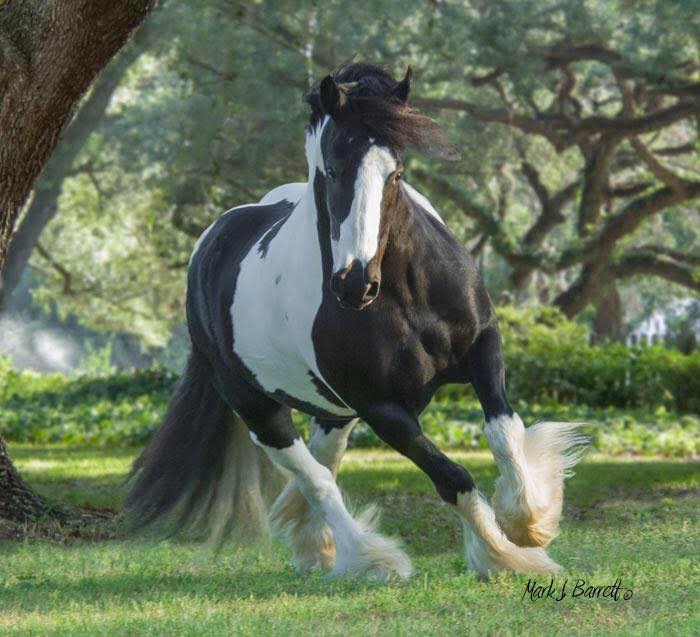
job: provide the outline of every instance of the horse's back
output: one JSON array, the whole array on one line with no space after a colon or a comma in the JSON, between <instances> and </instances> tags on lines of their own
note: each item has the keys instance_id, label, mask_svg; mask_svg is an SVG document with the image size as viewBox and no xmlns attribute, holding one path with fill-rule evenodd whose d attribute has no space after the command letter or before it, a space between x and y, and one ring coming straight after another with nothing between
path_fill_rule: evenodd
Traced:
<instances>
[{"instance_id":1,"label":"horse's back","mask_svg":"<svg viewBox=\"0 0 700 637\"><path fill-rule=\"evenodd\" d=\"M263 196L259 203L260 204L274 204L284 200L297 204L303 195L307 187L307 183L297 182L286 184L284 184L273 189Z\"/></svg>"}]
</instances>

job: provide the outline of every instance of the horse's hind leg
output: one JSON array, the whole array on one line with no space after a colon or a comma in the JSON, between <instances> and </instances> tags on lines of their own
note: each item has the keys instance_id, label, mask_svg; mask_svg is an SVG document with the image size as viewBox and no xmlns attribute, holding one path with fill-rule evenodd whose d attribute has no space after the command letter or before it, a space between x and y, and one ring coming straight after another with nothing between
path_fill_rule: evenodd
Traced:
<instances>
[{"instance_id":1,"label":"horse's hind leg","mask_svg":"<svg viewBox=\"0 0 700 637\"><path fill-rule=\"evenodd\" d=\"M293 551L293 562L297 569L303 572L319 567L324 568L331 568L335 565L336 551L333 534L320 511L312 508L297 486L296 480L291 480L272 506L270 517L273 528L279 533L285 536ZM347 447L347 440L358 419L344 420L327 420L312 418L309 445L309 450L316 460L329 469L333 476L337 476L338 468Z\"/></svg>"},{"instance_id":2,"label":"horse's hind leg","mask_svg":"<svg viewBox=\"0 0 700 637\"><path fill-rule=\"evenodd\" d=\"M492 503L496 513L496 518L510 540L521 546L547 546L556 535L563 505L563 487L566 474L581 456L571 449L581 446L585 439L577 432L577 425L570 423L542 422L526 429L519 415L512 410L506 398L500 336L493 326L482 333L470 350L468 360L470 377L483 408L486 419L485 433L501 474L497 481Z\"/></svg>"},{"instance_id":3,"label":"horse's hind leg","mask_svg":"<svg viewBox=\"0 0 700 637\"><path fill-rule=\"evenodd\" d=\"M283 447L267 445L263 440L256 440L275 463L293 474L295 485L310 505L330 527L335 544L335 566L333 573L337 575L365 576L370 578L386 580L394 576L405 578L409 576L412 570L409 558L400 548L397 541L380 535L354 519L347 510L331 470L315 458L301 439L297 437L290 445Z\"/></svg>"}]
</instances>

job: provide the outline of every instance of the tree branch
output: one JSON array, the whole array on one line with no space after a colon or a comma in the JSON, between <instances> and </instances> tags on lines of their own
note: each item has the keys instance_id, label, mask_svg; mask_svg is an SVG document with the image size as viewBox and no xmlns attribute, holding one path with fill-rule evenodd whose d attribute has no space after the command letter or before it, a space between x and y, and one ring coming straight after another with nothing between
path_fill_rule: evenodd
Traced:
<instances>
[{"instance_id":1,"label":"tree branch","mask_svg":"<svg viewBox=\"0 0 700 637\"><path fill-rule=\"evenodd\" d=\"M684 182L684 191L674 191L667 187L660 188L646 195L632 200L621 210L608 218L600 230L587 241L562 252L555 265L555 270L562 270L582 262L605 261L619 239L635 231L638 226L646 219L666 208L693 199L700 197L700 182Z\"/></svg>"},{"instance_id":2,"label":"tree branch","mask_svg":"<svg viewBox=\"0 0 700 637\"><path fill-rule=\"evenodd\" d=\"M50 254L46 248L41 243L37 241L36 246L37 251L59 275L63 282L63 288L62 290L63 294L69 296L74 294L74 290L72 288L72 274Z\"/></svg>"},{"instance_id":3,"label":"tree branch","mask_svg":"<svg viewBox=\"0 0 700 637\"><path fill-rule=\"evenodd\" d=\"M651 275L660 277L696 291L700 291L700 258L671 251L681 258L675 258L671 255L658 249L650 250L642 248L625 254L610 266L609 270L612 276L619 278L624 278L639 275Z\"/></svg>"}]
</instances>

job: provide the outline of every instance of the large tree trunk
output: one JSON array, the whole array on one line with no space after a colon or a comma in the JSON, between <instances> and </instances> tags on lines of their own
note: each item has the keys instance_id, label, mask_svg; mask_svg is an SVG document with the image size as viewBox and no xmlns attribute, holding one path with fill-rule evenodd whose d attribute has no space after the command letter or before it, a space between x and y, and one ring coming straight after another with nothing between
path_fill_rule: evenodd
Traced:
<instances>
[{"instance_id":1,"label":"large tree trunk","mask_svg":"<svg viewBox=\"0 0 700 637\"><path fill-rule=\"evenodd\" d=\"M87 89L155 5L155 0L116 0L109 2L94 0L7 0L0 4L0 171L0 273L3 269L11 235L18 215L28 196L35 181L57 144L60 135ZM14 468L0 436L0 515L30 519L47 512L42 499L23 483Z\"/></svg>"},{"instance_id":2,"label":"large tree trunk","mask_svg":"<svg viewBox=\"0 0 700 637\"><path fill-rule=\"evenodd\" d=\"M54 506L44 498L34 492L22 479L16 470L7 452L4 442L0 436L0 519L23 524L34 521L46 516L55 518L64 519L66 514L62 508Z\"/></svg>"},{"instance_id":3,"label":"large tree trunk","mask_svg":"<svg viewBox=\"0 0 700 637\"><path fill-rule=\"evenodd\" d=\"M72 164L104 115L113 94L127 70L137 57L140 50L133 43L128 47L105 69L62 137L58 146L42 171L33 192L31 203L23 217L21 223L11 238L0 282L0 312L6 309L13 293L16 288L27 265L32 252L46 226L53 218L58 210L58 200L62 191L63 182L71 173ZM142 40L146 28L140 30L138 40Z\"/></svg>"},{"instance_id":4,"label":"large tree trunk","mask_svg":"<svg viewBox=\"0 0 700 637\"><path fill-rule=\"evenodd\" d=\"M616 285L613 282L605 291L595 303L596 311L593 324L593 340L594 344L602 344L606 342L617 342L623 340L623 322L624 314L622 302L619 292Z\"/></svg>"}]
</instances>

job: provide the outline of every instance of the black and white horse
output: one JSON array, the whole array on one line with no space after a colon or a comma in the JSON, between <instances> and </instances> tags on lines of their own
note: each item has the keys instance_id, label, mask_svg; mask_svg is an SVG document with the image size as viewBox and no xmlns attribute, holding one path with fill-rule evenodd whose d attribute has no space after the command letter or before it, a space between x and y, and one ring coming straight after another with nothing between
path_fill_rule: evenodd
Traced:
<instances>
[{"instance_id":1,"label":"black and white horse","mask_svg":"<svg viewBox=\"0 0 700 637\"><path fill-rule=\"evenodd\" d=\"M410 576L412 564L396 540L379 535L373 515L351 516L334 480L350 433L359 417L384 441L427 473L441 498L452 506L463 522L469 566L483 576L500 570L547 572L558 568L543 549L555 536L562 508L564 478L579 456L573 449L582 441L573 424L540 423L526 429L506 398L500 337L490 300L475 264L426 198L402 180L401 152L409 146L444 157L450 150L433 124L407 105L412 72L398 83L380 66L355 62L324 78L305 98L312 110L306 133L308 182L280 186L256 204L233 208L220 217L198 240L189 266L187 310L192 352L163 424L135 464L136 481L126 504L139 523L169 520L180 526L201 526L217 521L219 537L236 520L251 523L264 520L264 485L275 482L276 465L292 477L271 508L270 519L286 533L298 568L331 567L334 573L386 578ZM472 383L486 414L485 432L500 471L491 508L465 468L449 459L422 432L418 418L439 386L456 382ZM292 407L313 416L308 446L291 423Z\"/></svg>"}]
</instances>

